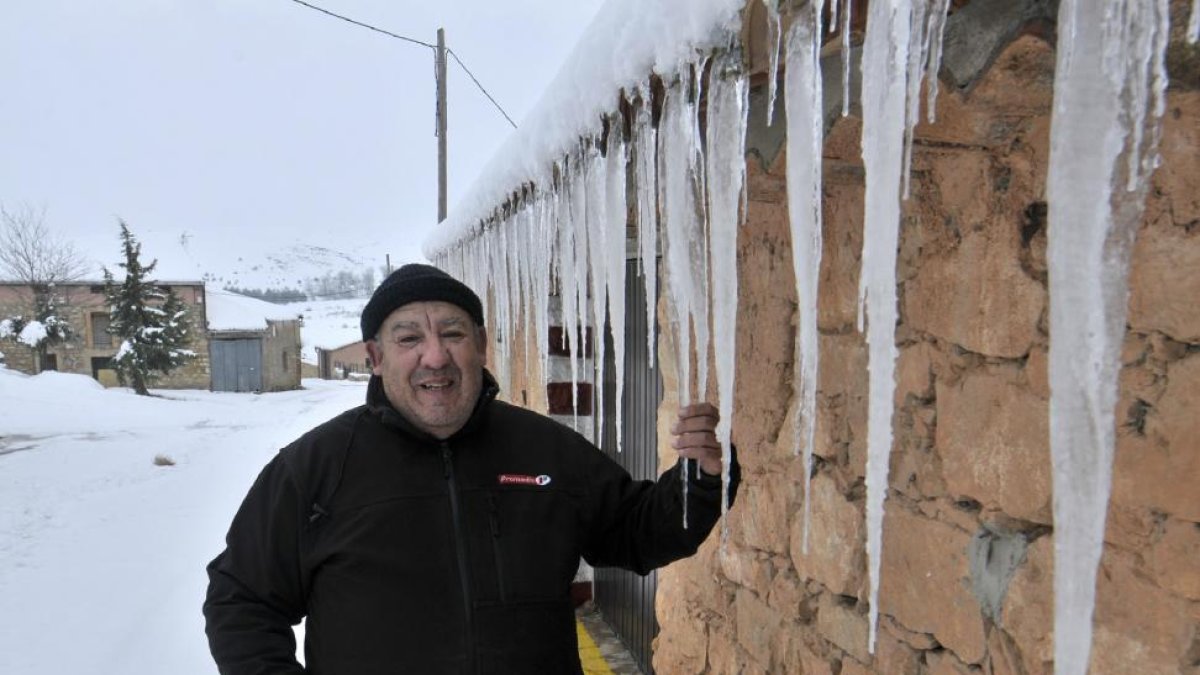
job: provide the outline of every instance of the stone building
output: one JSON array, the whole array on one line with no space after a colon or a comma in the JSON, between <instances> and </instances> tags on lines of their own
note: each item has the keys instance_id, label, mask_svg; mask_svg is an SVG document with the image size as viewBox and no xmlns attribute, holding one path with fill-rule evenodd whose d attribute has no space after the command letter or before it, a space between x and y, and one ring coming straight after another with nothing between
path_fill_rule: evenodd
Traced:
<instances>
[{"instance_id":1,"label":"stone building","mask_svg":"<svg viewBox=\"0 0 1200 675\"><path fill-rule=\"evenodd\" d=\"M369 358L363 341L359 340L332 348L316 347L318 363L317 368L317 376L323 379L346 379L352 377L369 377L371 370Z\"/></svg>"},{"instance_id":2,"label":"stone building","mask_svg":"<svg viewBox=\"0 0 1200 675\"><path fill-rule=\"evenodd\" d=\"M294 310L224 290L211 290L209 294L209 349L212 371L210 388L215 391L264 392L299 389L301 385L301 319Z\"/></svg>"},{"instance_id":3,"label":"stone building","mask_svg":"<svg viewBox=\"0 0 1200 675\"><path fill-rule=\"evenodd\" d=\"M1056 536L1051 489L1047 182L1056 64L1056 2L968 0L951 3L935 123L920 122L914 133L910 198L903 202L897 257L898 308L893 436L882 539L877 640L869 648L869 584L865 524L869 346L856 325L866 193L858 67L852 69L850 115L841 116L840 48L833 37L822 52L826 109L821 204L823 231L816 318L820 356L808 551L803 550L804 469L794 450L792 427L799 410L792 382L798 319L788 207L787 162L786 133L781 110L767 126L770 29L763 3L746 2L740 15L750 79L745 218L737 237L738 316L733 431L743 469L742 492L728 516L728 542L713 535L696 556L658 572L652 664L657 673L1038 674L1054 672L1054 561ZM1200 49L1184 39L1191 3L1172 1L1166 101L1159 154L1133 251L1127 321L1121 364L1112 486L1096 589L1090 672L1099 673L1200 673L1200 419L1200 75ZM542 383L569 375L519 346L536 330L527 299L509 301L518 327L508 344L492 343L489 358L512 400L544 410L552 395ZM682 390L670 331L663 329L656 344L658 471L674 464L668 430ZM496 226L530 187L515 183L493 191L484 175L485 188L469 194L466 216ZM471 276L463 240L433 244L432 259ZM503 297L501 274L478 285L496 318ZM571 80L595 71L568 67L555 85L585 93L592 82ZM854 61L858 60L867 3L854 2ZM658 321L667 326L670 299L658 294ZM613 107L628 117L629 100L612 91ZM596 50L602 40L588 33L581 44ZM597 435L610 453L612 435ZM642 282L629 272L627 290Z\"/></svg>"},{"instance_id":4,"label":"stone building","mask_svg":"<svg viewBox=\"0 0 1200 675\"><path fill-rule=\"evenodd\" d=\"M83 281L60 285L55 289L60 314L71 326L75 336L67 342L48 348L45 361L39 361L37 350L14 340L0 341L0 349L6 357L7 367L30 374L50 370L89 375L109 386L117 385L116 373L108 367L119 345L107 331L109 312L102 281ZM188 346L197 356L185 365L154 381L154 386L164 388L209 388L209 376L206 298L204 283L200 282L178 281L161 281L159 285L173 290L187 307L191 340ZM28 285L14 282L0 282L0 317L31 313L33 300L32 291Z\"/></svg>"}]
</instances>

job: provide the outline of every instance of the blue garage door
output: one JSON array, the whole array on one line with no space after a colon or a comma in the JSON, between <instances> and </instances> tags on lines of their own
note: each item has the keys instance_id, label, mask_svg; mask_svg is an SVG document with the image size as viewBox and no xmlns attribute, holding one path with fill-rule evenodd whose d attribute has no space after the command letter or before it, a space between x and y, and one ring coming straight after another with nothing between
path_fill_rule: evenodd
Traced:
<instances>
[{"instance_id":1,"label":"blue garage door","mask_svg":"<svg viewBox=\"0 0 1200 675\"><path fill-rule=\"evenodd\" d=\"M213 391L246 392L257 392L262 390L261 364L262 350L261 339L231 339L229 340L211 340L210 345L210 356Z\"/></svg>"}]
</instances>

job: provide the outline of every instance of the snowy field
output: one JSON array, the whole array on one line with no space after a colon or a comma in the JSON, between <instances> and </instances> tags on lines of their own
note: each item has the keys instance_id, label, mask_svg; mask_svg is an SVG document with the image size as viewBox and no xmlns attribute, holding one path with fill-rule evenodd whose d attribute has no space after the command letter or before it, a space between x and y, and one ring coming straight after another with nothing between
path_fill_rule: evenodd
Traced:
<instances>
[{"instance_id":1,"label":"snowy field","mask_svg":"<svg viewBox=\"0 0 1200 675\"><path fill-rule=\"evenodd\" d=\"M220 551L230 519L259 470L282 446L317 423L362 402L366 391L363 383L304 380L304 390L263 395L160 390L155 398L136 397L127 389L106 390L85 376L48 373L31 378L0 367L0 673L7 675L77 675L94 674L151 675L215 674L204 635L201 605L206 587L205 564ZM175 466L155 466L155 455L170 457Z\"/></svg>"}]
</instances>

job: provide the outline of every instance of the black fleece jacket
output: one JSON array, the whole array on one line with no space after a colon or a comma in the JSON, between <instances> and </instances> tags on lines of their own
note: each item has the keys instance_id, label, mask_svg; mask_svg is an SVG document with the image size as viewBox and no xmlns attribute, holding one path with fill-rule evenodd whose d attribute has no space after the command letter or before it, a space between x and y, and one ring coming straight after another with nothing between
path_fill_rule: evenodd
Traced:
<instances>
[{"instance_id":1,"label":"black fleece jacket","mask_svg":"<svg viewBox=\"0 0 1200 675\"><path fill-rule=\"evenodd\" d=\"M378 378L372 378L366 404L322 424L282 450L262 471L233 520L224 551L208 565L209 585L204 611L211 651L223 675L306 673L333 675L396 674L581 673L569 589L581 556L593 566L619 566L641 574L694 553L720 515L720 480L712 476L691 477L688 495L688 529L683 528L681 471L678 464L654 481L633 481L628 473L576 432L538 414L497 401L494 379L485 375L485 389L467 426L444 442L413 428L387 403ZM296 662L292 627L306 617L305 669ZM731 468L735 492L738 475L736 460Z\"/></svg>"}]
</instances>

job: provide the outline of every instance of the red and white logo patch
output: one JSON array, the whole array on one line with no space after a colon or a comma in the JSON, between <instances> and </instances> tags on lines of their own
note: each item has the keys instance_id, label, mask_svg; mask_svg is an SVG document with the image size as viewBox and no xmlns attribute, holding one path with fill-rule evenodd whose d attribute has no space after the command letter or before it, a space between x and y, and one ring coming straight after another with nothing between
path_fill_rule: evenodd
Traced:
<instances>
[{"instance_id":1,"label":"red and white logo patch","mask_svg":"<svg viewBox=\"0 0 1200 675\"><path fill-rule=\"evenodd\" d=\"M513 484L522 485L547 486L552 480L550 476L544 474L536 476L520 474L501 474L497 477L500 485L511 485Z\"/></svg>"}]
</instances>

